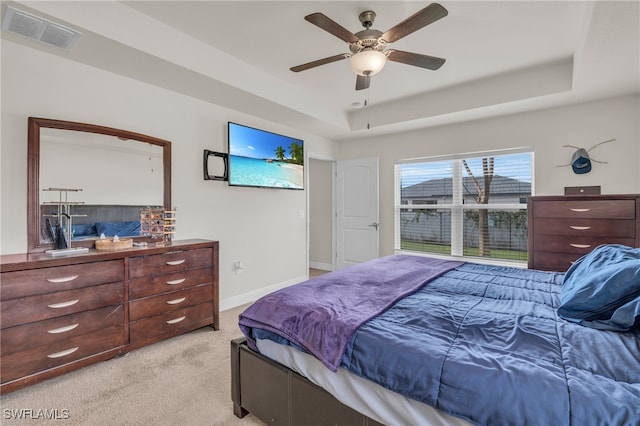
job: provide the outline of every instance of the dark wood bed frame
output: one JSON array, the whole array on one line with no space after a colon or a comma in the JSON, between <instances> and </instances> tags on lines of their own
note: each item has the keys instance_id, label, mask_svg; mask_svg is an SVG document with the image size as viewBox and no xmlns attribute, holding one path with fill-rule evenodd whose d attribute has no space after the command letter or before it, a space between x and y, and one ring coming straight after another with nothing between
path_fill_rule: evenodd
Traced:
<instances>
[{"instance_id":1,"label":"dark wood bed frame","mask_svg":"<svg viewBox=\"0 0 640 426\"><path fill-rule=\"evenodd\" d=\"M294 426L299 425L354 425L367 426L371 425L382 426L381 424L343 404L325 390L314 384L304 377L286 367L251 350L246 343L246 339L242 337L231 341L231 393L235 415L240 418L250 413L268 425Z\"/></svg>"}]
</instances>

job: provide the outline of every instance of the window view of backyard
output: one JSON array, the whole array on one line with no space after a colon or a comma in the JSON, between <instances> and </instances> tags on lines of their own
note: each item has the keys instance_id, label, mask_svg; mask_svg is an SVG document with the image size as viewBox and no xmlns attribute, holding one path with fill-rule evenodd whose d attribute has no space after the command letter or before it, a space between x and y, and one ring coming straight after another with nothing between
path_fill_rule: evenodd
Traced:
<instances>
[{"instance_id":1,"label":"window view of backyard","mask_svg":"<svg viewBox=\"0 0 640 426\"><path fill-rule=\"evenodd\" d=\"M397 239L397 248L404 250L461 256L482 257L521 261L527 261L527 197L531 195L532 153L518 153L439 161L399 164L397 168L399 199L400 205L396 207Z\"/></svg>"}]
</instances>

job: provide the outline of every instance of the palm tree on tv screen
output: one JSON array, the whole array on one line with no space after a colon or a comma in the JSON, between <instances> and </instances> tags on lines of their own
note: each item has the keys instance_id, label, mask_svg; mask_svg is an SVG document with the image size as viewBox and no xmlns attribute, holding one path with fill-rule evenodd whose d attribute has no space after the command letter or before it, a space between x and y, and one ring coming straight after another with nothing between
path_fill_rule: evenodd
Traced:
<instances>
[{"instance_id":1,"label":"palm tree on tv screen","mask_svg":"<svg viewBox=\"0 0 640 426\"><path fill-rule=\"evenodd\" d=\"M275 154L277 159L280 160L284 160L285 150L282 146L279 146L275 148Z\"/></svg>"},{"instance_id":2,"label":"palm tree on tv screen","mask_svg":"<svg viewBox=\"0 0 640 426\"><path fill-rule=\"evenodd\" d=\"M298 164L302 164L303 162L303 147L297 142L292 142L291 146L289 148L289 152L293 163Z\"/></svg>"}]
</instances>

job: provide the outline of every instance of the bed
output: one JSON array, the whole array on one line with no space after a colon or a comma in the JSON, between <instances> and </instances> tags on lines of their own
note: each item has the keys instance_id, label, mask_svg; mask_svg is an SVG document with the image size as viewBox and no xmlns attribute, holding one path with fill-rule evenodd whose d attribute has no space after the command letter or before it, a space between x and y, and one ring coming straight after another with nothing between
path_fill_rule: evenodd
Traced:
<instances>
[{"instance_id":1,"label":"bed","mask_svg":"<svg viewBox=\"0 0 640 426\"><path fill-rule=\"evenodd\" d=\"M232 396L235 414L240 417L250 412L269 424L390 424L502 425L511 424L544 425L640 425L640 249L617 245L601 246L574 263L565 274L406 255L389 256L336 271L267 295L250 306L238 318L244 337L232 341Z\"/></svg>"}]
</instances>

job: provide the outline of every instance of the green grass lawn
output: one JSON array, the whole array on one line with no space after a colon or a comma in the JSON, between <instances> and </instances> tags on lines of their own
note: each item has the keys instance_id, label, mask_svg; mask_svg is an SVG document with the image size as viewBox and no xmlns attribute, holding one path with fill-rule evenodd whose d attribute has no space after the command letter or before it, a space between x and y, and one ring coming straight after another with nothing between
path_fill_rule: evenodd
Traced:
<instances>
[{"instance_id":1,"label":"green grass lawn","mask_svg":"<svg viewBox=\"0 0 640 426\"><path fill-rule=\"evenodd\" d=\"M410 241L405 240L401 242L401 249L406 250L429 253L446 254L450 254L452 246L448 245ZM527 252L514 250L495 249L491 249L491 255L486 257L498 259L525 261L527 260ZM478 248L464 248L463 252L465 256L479 256Z\"/></svg>"}]
</instances>

